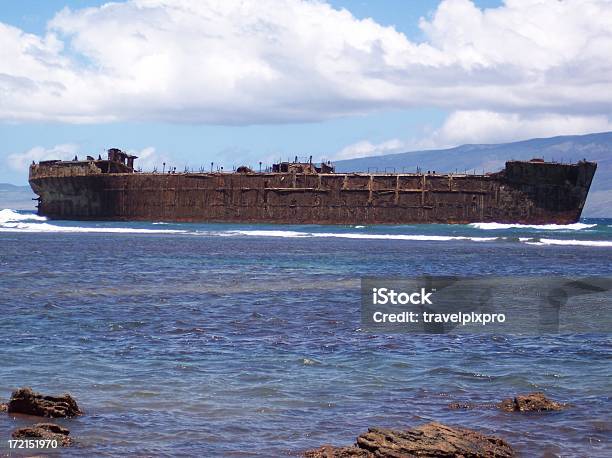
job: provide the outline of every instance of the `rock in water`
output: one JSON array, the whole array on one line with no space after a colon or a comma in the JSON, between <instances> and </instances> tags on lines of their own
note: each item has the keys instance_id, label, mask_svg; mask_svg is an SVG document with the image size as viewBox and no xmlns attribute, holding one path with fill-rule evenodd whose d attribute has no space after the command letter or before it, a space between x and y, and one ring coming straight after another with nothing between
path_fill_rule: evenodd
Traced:
<instances>
[{"instance_id":1,"label":"rock in water","mask_svg":"<svg viewBox=\"0 0 612 458\"><path fill-rule=\"evenodd\" d=\"M536 392L525 395L518 395L512 399L505 399L498 405L502 410L510 412L518 411L523 412L528 412L533 411L537 412L548 411L558 411L564 409L566 405L549 399L541 392Z\"/></svg>"},{"instance_id":2,"label":"rock in water","mask_svg":"<svg viewBox=\"0 0 612 458\"><path fill-rule=\"evenodd\" d=\"M507 458L514 457L515 453L509 444L499 438L482 434L468 429L451 427L438 423L433 422L405 431L376 428L371 428L365 433L358 437L355 445L350 447L335 447L327 446L306 452L305 456L309 458L380 458L387 457L400 458L433 457Z\"/></svg>"},{"instance_id":3,"label":"rock in water","mask_svg":"<svg viewBox=\"0 0 612 458\"><path fill-rule=\"evenodd\" d=\"M510 412L520 411L521 412L535 411L539 412L546 411L556 411L564 409L568 405L548 399L542 392L536 392L523 395L517 395L516 397L504 399L499 403L492 404L488 403L451 402L447 407L454 410L463 409L493 409L498 408L505 411Z\"/></svg>"},{"instance_id":4,"label":"rock in water","mask_svg":"<svg viewBox=\"0 0 612 458\"><path fill-rule=\"evenodd\" d=\"M8 413L19 413L51 418L56 417L70 417L82 414L74 398L67 394L59 396L47 396L34 392L31 388L25 387L14 391L7 406Z\"/></svg>"},{"instance_id":5,"label":"rock in water","mask_svg":"<svg viewBox=\"0 0 612 458\"><path fill-rule=\"evenodd\" d=\"M17 429L12 432L12 439L33 439L56 440L59 446L68 446L72 444L72 440L69 436L70 433L68 429L52 423L39 423L31 426Z\"/></svg>"}]
</instances>

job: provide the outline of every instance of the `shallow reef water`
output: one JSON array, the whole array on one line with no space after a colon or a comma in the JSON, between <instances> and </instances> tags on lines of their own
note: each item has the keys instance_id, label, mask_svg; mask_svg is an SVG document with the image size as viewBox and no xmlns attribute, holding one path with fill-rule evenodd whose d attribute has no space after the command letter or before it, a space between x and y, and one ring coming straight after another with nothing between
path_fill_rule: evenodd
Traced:
<instances>
[{"instance_id":1,"label":"shallow reef water","mask_svg":"<svg viewBox=\"0 0 612 458\"><path fill-rule=\"evenodd\" d=\"M479 430L503 437L519 451L564 456L605 456L610 449L610 404L612 341L609 334L477 335L371 334L360 327L360 278L367 276L462 275L612 275L612 220L584 220L574 225L536 227L497 224L351 227L47 221L30 213L2 209L0 217L0 398L8 398L13 389L26 385L46 393L71 392L86 415L57 422L68 426L78 444L61 452L65 456L189 455L194 456L285 456L324 444L347 445L370 426L410 427L433 420ZM567 410L543 414L511 414L494 409L449 410L450 401L488 403L529 391L542 391L555 400L572 404ZM12 429L28 424L32 419L0 415L0 430L7 440ZM7 441L1 441L0 452L8 453Z\"/></svg>"}]
</instances>

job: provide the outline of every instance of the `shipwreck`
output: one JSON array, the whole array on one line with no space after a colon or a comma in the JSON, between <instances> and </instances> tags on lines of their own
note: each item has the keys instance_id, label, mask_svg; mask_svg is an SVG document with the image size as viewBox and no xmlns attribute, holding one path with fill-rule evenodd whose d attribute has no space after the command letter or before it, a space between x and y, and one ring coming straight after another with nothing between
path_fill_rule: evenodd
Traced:
<instances>
[{"instance_id":1,"label":"shipwreck","mask_svg":"<svg viewBox=\"0 0 612 458\"><path fill-rule=\"evenodd\" d=\"M292 161L280 162L264 171L256 171L244 166L232 171L217 170L177 173L176 169L160 172L139 172L134 167L135 157L113 147L105 159L88 156L84 159L41 161L30 166L29 183L38 197L38 214L54 219L103 220L140 220L159 221L312 224L386 224L491 222L533 224L567 224L579 221L597 165L585 160L572 165L535 159L528 161L510 160L499 172L482 174L425 172L403 173L336 173L333 164Z\"/></svg>"}]
</instances>

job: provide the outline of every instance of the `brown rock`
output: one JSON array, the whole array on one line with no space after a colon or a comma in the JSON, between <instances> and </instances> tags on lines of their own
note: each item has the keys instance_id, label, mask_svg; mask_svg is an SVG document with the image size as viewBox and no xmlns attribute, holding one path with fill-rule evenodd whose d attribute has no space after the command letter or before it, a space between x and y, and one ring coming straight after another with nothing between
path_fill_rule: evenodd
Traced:
<instances>
[{"instance_id":1,"label":"brown rock","mask_svg":"<svg viewBox=\"0 0 612 458\"><path fill-rule=\"evenodd\" d=\"M537 412L548 411L556 411L563 410L567 405L549 399L541 392L535 392L524 395L518 395L512 399L511 398L505 399L497 406L504 411L511 412L517 411L524 412L528 412L533 411Z\"/></svg>"},{"instance_id":2,"label":"brown rock","mask_svg":"<svg viewBox=\"0 0 612 458\"><path fill-rule=\"evenodd\" d=\"M451 427L435 422L404 431L376 428L371 428L365 433L358 437L355 445L351 447L335 447L327 446L306 452L305 456L309 458L381 458L385 457L402 458L429 457L502 458L509 458L515 456L513 449L506 442L499 438L482 434L468 429Z\"/></svg>"},{"instance_id":3,"label":"brown rock","mask_svg":"<svg viewBox=\"0 0 612 458\"><path fill-rule=\"evenodd\" d=\"M0 403L0 412L6 412L7 410L7 404L3 403Z\"/></svg>"},{"instance_id":4,"label":"brown rock","mask_svg":"<svg viewBox=\"0 0 612 458\"><path fill-rule=\"evenodd\" d=\"M17 429L12 432L12 439L33 439L56 440L59 446L68 446L72 444L72 440L69 436L69 430L53 423L39 423L31 426Z\"/></svg>"},{"instance_id":5,"label":"brown rock","mask_svg":"<svg viewBox=\"0 0 612 458\"><path fill-rule=\"evenodd\" d=\"M519 411L523 412L532 411L555 411L564 409L567 405L548 399L542 392L535 392L524 395L519 395L513 398L508 398L503 400L499 403L494 404L490 403L479 403L453 402L448 404L448 408L454 410L467 409L465 410L476 409L493 409L498 408L510 412Z\"/></svg>"},{"instance_id":6,"label":"brown rock","mask_svg":"<svg viewBox=\"0 0 612 458\"><path fill-rule=\"evenodd\" d=\"M59 396L47 396L34 392L29 388L25 387L14 391L7 406L8 413L20 413L44 417L70 417L82 414L74 398L67 394Z\"/></svg>"}]
</instances>

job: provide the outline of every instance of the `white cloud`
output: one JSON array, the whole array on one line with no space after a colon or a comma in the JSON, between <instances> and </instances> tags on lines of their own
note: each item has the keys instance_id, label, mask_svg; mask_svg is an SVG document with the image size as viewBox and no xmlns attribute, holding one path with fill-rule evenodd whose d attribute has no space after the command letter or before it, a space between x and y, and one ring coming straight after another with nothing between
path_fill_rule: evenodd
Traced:
<instances>
[{"instance_id":1,"label":"white cloud","mask_svg":"<svg viewBox=\"0 0 612 458\"><path fill-rule=\"evenodd\" d=\"M517 113L499 113L481 110L473 111L457 111L450 114L440 128L418 137L390 140L376 144L363 140L345 147L334 156L335 160L421 150L446 148L466 144L499 143L518 141L538 137L550 137L560 135L577 135L590 133L612 131L612 123L605 115L583 116L552 114L535 114L521 115Z\"/></svg>"},{"instance_id":2,"label":"white cloud","mask_svg":"<svg viewBox=\"0 0 612 458\"><path fill-rule=\"evenodd\" d=\"M62 160L71 160L76 156L80 159L84 159L87 155L93 153L81 153L79 145L73 144L61 144L47 148L43 146L36 146L26 151L9 154L6 159L9 167L16 172L23 173L27 172L31 163L40 161L57 159ZM154 147L147 147L140 150L128 150L129 153L138 156L136 166L146 171L152 171L156 166L160 172L162 170L164 161L166 164L166 170L171 166L179 168L170 155L157 152ZM101 156L106 159L106 153Z\"/></svg>"},{"instance_id":3,"label":"white cloud","mask_svg":"<svg viewBox=\"0 0 612 458\"><path fill-rule=\"evenodd\" d=\"M139 150L128 150L129 153L137 156L138 158L135 163L135 167L144 171L151 171L155 169L159 171L168 170L172 167L176 167L178 172L184 170L178 166L175 161L173 161L172 157L167 154L157 152L155 148L150 146Z\"/></svg>"},{"instance_id":4,"label":"white cloud","mask_svg":"<svg viewBox=\"0 0 612 458\"><path fill-rule=\"evenodd\" d=\"M609 116L612 97L612 2L605 0L508 0L498 8L480 10L467 0L443 0L430 18L420 20L426 41L417 44L391 27L384 27L370 19L358 20L345 10L337 10L322 1L266 0L236 2L169 0L130 0L77 10L63 9L49 24L46 36L31 35L0 22L0 120L57 120L67 122L93 122L121 120L157 120L179 122L247 124L251 123L312 121L388 108L434 106L450 110L541 115L545 113L583 118Z\"/></svg>"},{"instance_id":5,"label":"white cloud","mask_svg":"<svg viewBox=\"0 0 612 458\"><path fill-rule=\"evenodd\" d=\"M333 156L333 160L341 160L361 157L382 155L403 152L405 152L407 144L399 139L394 139L376 144L374 144L366 140L360 141L345 147Z\"/></svg>"},{"instance_id":6,"label":"white cloud","mask_svg":"<svg viewBox=\"0 0 612 458\"><path fill-rule=\"evenodd\" d=\"M61 144L50 148L46 148L42 146L37 146L20 153L12 153L7 156L7 162L10 168L16 171L21 172L27 171L30 165L33 161L50 160L54 159L67 160L74 158L74 156L78 154L78 145L72 144Z\"/></svg>"},{"instance_id":7,"label":"white cloud","mask_svg":"<svg viewBox=\"0 0 612 458\"><path fill-rule=\"evenodd\" d=\"M517 113L499 113L480 110L478 111L458 111L451 114L440 128L434 131L430 136L421 139L416 143L422 147L443 147L469 143L495 143L516 141L536 137L549 137L559 135L575 135L612 130L612 123L605 115L587 116L545 113L521 115Z\"/></svg>"}]
</instances>

